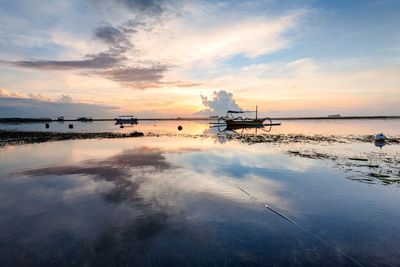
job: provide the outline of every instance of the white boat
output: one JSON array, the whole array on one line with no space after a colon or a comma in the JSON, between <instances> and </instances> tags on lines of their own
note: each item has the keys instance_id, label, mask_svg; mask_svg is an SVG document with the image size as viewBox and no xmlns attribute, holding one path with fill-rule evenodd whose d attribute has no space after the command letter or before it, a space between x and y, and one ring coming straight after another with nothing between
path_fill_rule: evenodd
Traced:
<instances>
[{"instance_id":1,"label":"white boat","mask_svg":"<svg viewBox=\"0 0 400 267\"><path fill-rule=\"evenodd\" d=\"M116 123L114 124L118 125L118 124L122 126L124 124L129 124L131 125L136 124L138 123L138 119L133 116L120 116L117 118L115 118Z\"/></svg>"},{"instance_id":2,"label":"white boat","mask_svg":"<svg viewBox=\"0 0 400 267\"><path fill-rule=\"evenodd\" d=\"M378 134L376 134L375 137L375 141L379 141L381 142L386 140L388 138L382 133Z\"/></svg>"}]
</instances>

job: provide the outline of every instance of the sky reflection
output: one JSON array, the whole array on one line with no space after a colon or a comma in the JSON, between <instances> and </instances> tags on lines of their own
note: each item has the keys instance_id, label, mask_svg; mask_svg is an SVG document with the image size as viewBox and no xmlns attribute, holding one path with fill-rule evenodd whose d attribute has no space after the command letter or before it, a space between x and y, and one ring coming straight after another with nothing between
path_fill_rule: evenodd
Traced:
<instances>
[{"instance_id":1,"label":"sky reflection","mask_svg":"<svg viewBox=\"0 0 400 267\"><path fill-rule=\"evenodd\" d=\"M261 144L250 146L236 142L216 144L211 140L170 137L135 140L93 140L46 143L47 161L42 162L42 145L21 146L4 152L6 158L29 158L31 162L23 166L9 166L7 161L0 162L0 241L0 262L1 266L16 265L133 265L137 266L259 265L272 264L309 266L322 264L328 266L353 265L342 256L271 212L259 206L235 186L240 186L263 202L267 203L364 264L383 262L389 265L399 261L399 226L398 189L391 187L370 187L345 179L342 172L318 161L283 154L273 145ZM70 153L57 157L58 149L66 144L70 146ZM387 245L390 250L380 251L373 244Z\"/></svg>"}]
</instances>

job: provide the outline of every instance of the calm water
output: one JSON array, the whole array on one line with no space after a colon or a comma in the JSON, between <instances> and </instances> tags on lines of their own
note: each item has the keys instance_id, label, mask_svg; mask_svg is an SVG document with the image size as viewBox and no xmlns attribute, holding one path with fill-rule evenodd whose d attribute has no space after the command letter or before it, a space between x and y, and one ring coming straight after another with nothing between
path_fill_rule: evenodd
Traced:
<instances>
[{"instance_id":1,"label":"calm water","mask_svg":"<svg viewBox=\"0 0 400 267\"><path fill-rule=\"evenodd\" d=\"M140 131L147 133L190 135L194 134L199 135L210 132L209 127L209 121L141 121L138 125L126 126L122 130L118 125L114 125L114 122L94 122L90 123L76 122L63 122L65 123L51 122L47 130L44 123L26 124L0 124L0 129L8 130L41 131L70 132L103 132L107 131L120 132ZM383 132L388 135L400 135L400 119L388 119L386 120L312 120L298 121L294 120L284 121L273 121L276 122L281 122L282 126L273 128L270 132L275 133L327 134L344 135L354 134L355 135L369 135ZM184 129L178 132L177 128L180 124ZM70 130L67 125L71 123L75 126ZM214 132L218 130L214 128ZM254 133L253 129L250 133Z\"/></svg>"},{"instance_id":2,"label":"calm water","mask_svg":"<svg viewBox=\"0 0 400 267\"><path fill-rule=\"evenodd\" d=\"M235 141L220 143L214 138L193 138L177 135L169 136L105 140L83 140L0 147L0 266L315 266L358 266L354 261L366 266L400 266L400 188L397 184L385 185L381 183L369 184L348 179L349 172L326 160L297 157L284 153L289 149L323 149L327 151L344 151L349 154L369 152L396 154L400 152L398 145L388 145L380 149L371 144L334 144L330 145L292 144L246 144ZM183 133L201 133L208 128L208 123L183 123ZM395 135L397 126L384 121L376 124ZM259 204L267 204L297 223L297 226ZM162 123L164 132L178 133L175 123ZM376 133L375 125L367 125L359 131L365 134ZM162 124L142 124L148 132ZM273 128L277 132L290 132L291 127ZM298 128L298 132L306 132L309 128L307 124ZM240 190L238 186L253 196L257 201ZM314 130L318 133L324 131L322 126ZM345 133L347 126L338 131Z\"/></svg>"}]
</instances>

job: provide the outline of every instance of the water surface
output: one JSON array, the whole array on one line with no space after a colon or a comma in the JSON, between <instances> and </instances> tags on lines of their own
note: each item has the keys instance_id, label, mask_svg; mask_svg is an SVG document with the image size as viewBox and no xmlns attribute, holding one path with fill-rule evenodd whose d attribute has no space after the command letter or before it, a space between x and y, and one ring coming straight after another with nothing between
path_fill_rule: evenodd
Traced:
<instances>
[{"instance_id":1,"label":"water surface","mask_svg":"<svg viewBox=\"0 0 400 267\"><path fill-rule=\"evenodd\" d=\"M49 128L45 128L45 123L17 124L0 124L0 130L44 131L63 132L121 132L140 131L145 133L166 134L193 135L201 135L205 133L209 133L209 121L140 121L138 125L126 125L122 129L113 122L107 121L93 122L89 123L85 122L55 122L49 123ZM386 119L382 120L374 119L356 120L352 119L344 120L296 120L274 121L283 123L278 127L273 127L270 133L297 134L310 134L333 135L371 135L382 132L388 135L400 135L400 119ZM255 134L255 129L245 132ZM68 128L69 123L74 125L73 129ZM182 126L183 130L179 131L177 126ZM264 133L261 129L257 133ZM212 132L218 132L217 128Z\"/></svg>"},{"instance_id":2,"label":"water surface","mask_svg":"<svg viewBox=\"0 0 400 267\"><path fill-rule=\"evenodd\" d=\"M172 136L125 139L69 141L4 147L0 149L0 266L83 266L205 266L288 266L357 266L357 262L366 266L398 266L400 259L400 194L398 185L368 184L348 179L348 171L338 168L330 161L292 156L284 151L297 147L313 149L311 144L248 144L230 140L222 144L213 138L193 138ZM267 209L259 203L266 203L298 224L293 224ZM369 151L383 151L371 144L355 145L354 149ZM237 186L246 190L259 202L239 190ZM338 150L333 146L328 146L327 150ZM347 144L347 149L352 151L352 144ZM397 153L392 145L390 152Z\"/></svg>"}]
</instances>

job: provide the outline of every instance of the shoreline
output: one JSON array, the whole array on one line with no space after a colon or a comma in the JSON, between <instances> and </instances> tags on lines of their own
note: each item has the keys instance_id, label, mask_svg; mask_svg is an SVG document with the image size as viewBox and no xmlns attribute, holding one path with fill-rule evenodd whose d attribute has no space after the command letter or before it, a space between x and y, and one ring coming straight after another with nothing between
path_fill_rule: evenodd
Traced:
<instances>
[{"instance_id":1,"label":"shoreline","mask_svg":"<svg viewBox=\"0 0 400 267\"><path fill-rule=\"evenodd\" d=\"M379 120L396 119L400 119L400 116L351 116L329 117L325 116L307 117L270 117L271 120L278 120L276 121L285 120ZM38 123L61 122L86 122L111 121L115 121L115 118L95 118L88 121L83 121L76 119L65 119L61 121L56 119L46 118L0 118L0 124L11 124L34 123ZM215 118L204 117L194 118L186 117L188 118L181 117L176 118L137 118L138 121L215 121Z\"/></svg>"},{"instance_id":2,"label":"shoreline","mask_svg":"<svg viewBox=\"0 0 400 267\"><path fill-rule=\"evenodd\" d=\"M230 134L224 135L189 135L159 134L151 133L145 134L141 132L134 131L130 133L115 133L111 132L89 133L73 133L22 131L10 131L0 130L0 148L8 146L15 146L29 144L36 144L48 142L75 140L128 138L149 137L153 138L162 137L205 138L213 138L217 141L224 143L226 141L236 141L250 145L258 143L272 143L284 145L298 143L308 144L361 143L374 143L374 136L370 135L348 136L324 135L284 134L242 135L234 135ZM284 149L282 152L291 156L319 160L326 160L332 163L334 167L343 168L352 175L348 175L347 179L370 184L379 183L386 185L396 184L400 187L400 172L398 159L394 156L387 155L383 158L374 152L364 153L361 155L357 153L349 156L344 154L327 152L323 150L305 146L304 148L291 149ZM384 143L387 145L400 145L400 137L397 136L389 139Z\"/></svg>"},{"instance_id":3,"label":"shoreline","mask_svg":"<svg viewBox=\"0 0 400 267\"><path fill-rule=\"evenodd\" d=\"M211 135L207 134L193 135L167 134L153 133L144 134L143 132L133 131L129 133L109 132L86 132L82 133L78 132L58 132L36 131L26 131L0 130L0 147L12 145L18 145L40 143L58 141L94 139L112 139L121 138L144 137L159 137L163 136L174 137L174 136L190 138L222 138L228 140L234 140L249 144L262 143L337 143L357 142L362 143L374 143L374 135L350 135L346 136L338 135L328 135L314 134L310 135L304 134L261 134L257 135L253 134L238 135L232 134L221 134ZM388 138L385 143L387 145L400 145L400 137L396 136L397 137Z\"/></svg>"},{"instance_id":4,"label":"shoreline","mask_svg":"<svg viewBox=\"0 0 400 267\"><path fill-rule=\"evenodd\" d=\"M14 131L0 130L0 147L12 145L18 145L40 143L58 141L76 140L93 139L108 139L123 138L142 137L145 135L141 132L134 131L130 133L105 132L93 133L95 132L87 133L78 133L72 132L68 133L54 132L32 131Z\"/></svg>"}]
</instances>

